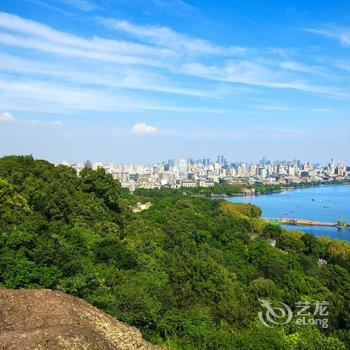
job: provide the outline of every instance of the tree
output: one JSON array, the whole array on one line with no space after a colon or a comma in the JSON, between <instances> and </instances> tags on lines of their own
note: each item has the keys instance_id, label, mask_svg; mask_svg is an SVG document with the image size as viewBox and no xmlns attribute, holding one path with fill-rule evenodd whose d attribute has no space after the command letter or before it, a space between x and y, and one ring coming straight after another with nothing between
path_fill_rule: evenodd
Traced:
<instances>
[{"instance_id":1,"label":"tree","mask_svg":"<svg viewBox=\"0 0 350 350\"><path fill-rule=\"evenodd\" d=\"M304 252L307 254L311 254L317 256L317 257L322 256L325 254L324 246L322 244L314 235L306 233L301 238L304 244Z\"/></svg>"}]
</instances>

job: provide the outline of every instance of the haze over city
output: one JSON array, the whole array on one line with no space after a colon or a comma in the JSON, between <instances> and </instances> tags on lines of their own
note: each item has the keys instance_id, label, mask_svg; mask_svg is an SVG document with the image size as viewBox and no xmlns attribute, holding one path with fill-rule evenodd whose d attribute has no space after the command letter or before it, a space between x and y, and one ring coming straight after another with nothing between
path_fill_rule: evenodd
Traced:
<instances>
[{"instance_id":1,"label":"haze over city","mask_svg":"<svg viewBox=\"0 0 350 350\"><path fill-rule=\"evenodd\" d=\"M77 174L88 169L98 170L103 169L121 184L121 186L127 188L132 192L139 188L153 189L158 188L198 188L213 187L218 184L241 185L280 185L317 184L340 183L349 179L350 175L350 166L341 162L337 163L332 159L328 164L313 164L309 162L303 164L300 160L284 161L272 161L264 157L256 164L241 162L230 162L223 155L219 155L213 161L208 158L196 159L191 158L175 160L171 159L150 165L130 164L115 164L89 161L71 164L63 160L62 165L69 166L75 169ZM251 188L246 194L256 193Z\"/></svg>"},{"instance_id":2,"label":"haze over city","mask_svg":"<svg viewBox=\"0 0 350 350\"><path fill-rule=\"evenodd\" d=\"M348 1L327 2L283 1L221 1L219 6L214 2L153 0L149 1L37 0L1 0L0 10L0 154L29 154L55 162L87 160L144 164L162 159L177 158L191 154L195 159L224 153L229 160L256 162L264 155L271 159L296 159L327 163L332 157L349 165L350 127L349 110L350 44L349 11Z\"/></svg>"}]
</instances>

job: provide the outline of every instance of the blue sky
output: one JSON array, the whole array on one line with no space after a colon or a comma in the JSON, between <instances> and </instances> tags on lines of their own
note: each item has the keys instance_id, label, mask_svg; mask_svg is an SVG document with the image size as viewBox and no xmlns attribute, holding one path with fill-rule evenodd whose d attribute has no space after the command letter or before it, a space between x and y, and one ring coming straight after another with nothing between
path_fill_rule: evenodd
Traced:
<instances>
[{"instance_id":1,"label":"blue sky","mask_svg":"<svg viewBox=\"0 0 350 350\"><path fill-rule=\"evenodd\" d=\"M219 153L234 161L255 161L266 155L271 159L298 159L324 162L333 158L350 163L350 25L350 5L348 1L271 1L103 0L0 0L0 154L30 154L56 162L63 160L76 161L87 159L117 162L148 162L185 156L214 158Z\"/></svg>"}]
</instances>

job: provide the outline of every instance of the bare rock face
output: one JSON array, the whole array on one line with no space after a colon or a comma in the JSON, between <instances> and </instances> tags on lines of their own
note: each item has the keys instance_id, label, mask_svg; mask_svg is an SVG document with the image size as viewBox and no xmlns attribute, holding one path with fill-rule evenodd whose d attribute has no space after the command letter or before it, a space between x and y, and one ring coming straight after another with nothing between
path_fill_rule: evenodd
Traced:
<instances>
[{"instance_id":1,"label":"bare rock face","mask_svg":"<svg viewBox=\"0 0 350 350\"><path fill-rule=\"evenodd\" d=\"M160 350L161 348L145 341L139 330L123 323L99 310L82 300L60 292L49 290L30 290L26 289L14 290L0 288L0 350L6 350L18 349L23 350L101 350Z\"/></svg>"}]
</instances>

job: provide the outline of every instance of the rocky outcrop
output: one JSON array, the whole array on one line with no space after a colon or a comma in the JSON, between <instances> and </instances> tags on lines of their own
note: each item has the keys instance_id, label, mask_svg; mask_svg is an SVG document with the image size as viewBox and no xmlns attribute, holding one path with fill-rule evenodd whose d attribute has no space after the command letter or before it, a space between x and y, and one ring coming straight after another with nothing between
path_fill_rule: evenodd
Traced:
<instances>
[{"instance_id":1,"label":"rocky outcrop","mask_svg":"<svg viewBox=\"0 0 350 350\"><path fill-rule=\"evenodd\" d=\"M139 330L123 323L99 310L82 300L60 292L49 290L30 290L26 289L14 290L0 288L0 349L7 350L15 349L26 350L48 350L52 349L69 350L155 350L162 349L145 341Z\"/></svg>"}]
</instances>

